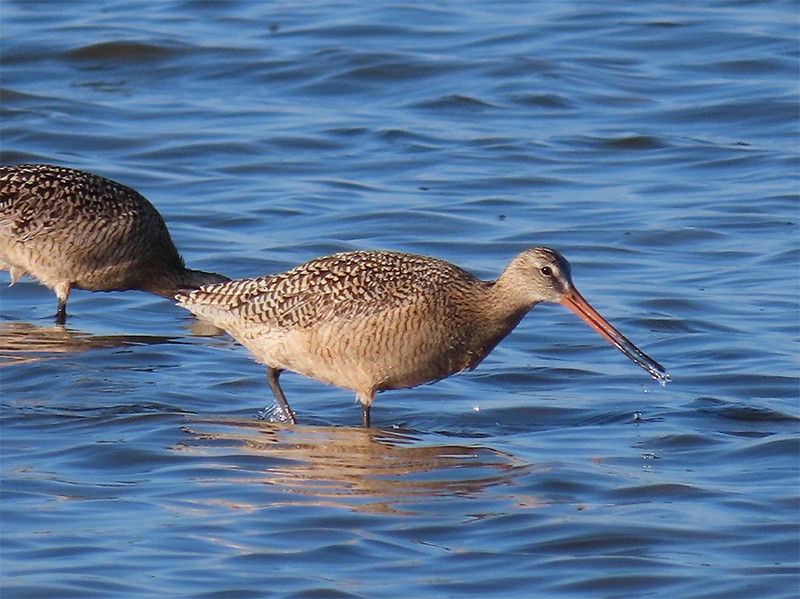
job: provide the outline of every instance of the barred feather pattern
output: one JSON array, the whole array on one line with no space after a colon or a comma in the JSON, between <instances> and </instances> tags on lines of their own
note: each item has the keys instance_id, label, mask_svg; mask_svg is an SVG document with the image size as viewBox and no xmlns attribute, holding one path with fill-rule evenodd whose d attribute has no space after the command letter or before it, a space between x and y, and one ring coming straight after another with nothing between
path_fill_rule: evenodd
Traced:
<instances>
[{"instance_id":1,"label":"barred feather pattern","mask_svg":"<svg viewBox=\"0 0 800 599\"><path fill-rule=\"evenodd\" d=\"M489 285L452 264L431 258L398 252L380 251L358 251L340 253L313 260L284 273L258 278L237 280L217 285L208 285L176 298L185 308L204 312L227 311L238 320L284 328L304 329L335 320L356 320L370 317L427 298L453 296L459 286Z\"/></svg>"}]
</instances>

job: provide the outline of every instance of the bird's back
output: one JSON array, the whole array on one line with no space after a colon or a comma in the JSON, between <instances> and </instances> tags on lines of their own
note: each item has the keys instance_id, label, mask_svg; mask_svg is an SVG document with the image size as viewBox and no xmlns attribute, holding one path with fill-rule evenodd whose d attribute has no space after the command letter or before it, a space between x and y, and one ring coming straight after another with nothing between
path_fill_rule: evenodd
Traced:
<instances>
[{"instance_id":1,"label":"bird's back","mask_svg":"<svg viewBox=\"0 0 800 599\"><path fill-rule=\"evenodd\" d=\"M24 273L29 273L49 285L65 280L74 286L89 290L144 289L163 277L184 269L183 262L171 239L163 219L153 205L139 193L123 185L96 175L68 168L46 165L0 166L0 261Z\"/></svg>"},{"instance_id":2,"label":"bird's back","mask_svg":"<svg viewBox=\"0 0 800 599\"><path fill-rule=\"evenodd\" d=\"M481 281L454 265L437 259L398 252L380 251L357 251L341 253L314 259L285 273L206 286L178 298L183 305L193 311L241 322L262 325L267 328L305 329L337 321L356 321L401 308L414 303L427 302L437 303L446 302L447 296L456 294L460 286L482 285Z\"/></svg>"}]
</instances>

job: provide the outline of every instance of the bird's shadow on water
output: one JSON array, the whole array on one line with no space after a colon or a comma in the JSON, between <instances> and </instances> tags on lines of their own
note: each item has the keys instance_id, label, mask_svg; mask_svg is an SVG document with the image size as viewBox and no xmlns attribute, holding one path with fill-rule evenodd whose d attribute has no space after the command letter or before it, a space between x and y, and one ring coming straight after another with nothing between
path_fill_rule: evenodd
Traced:
<instances>
[{"instance_id":1,"label":"bird's shadow on water","mask_svg":"<svg viewBox=\"0 0 800 599\"><path fill-rule=\"evenodd\" d=\"M237 485L248 483L267 489L284 488L286 502L343 507L364 513L415 514L422 504L444 497L476 497L493 487L513 485L513 481L531 470L532 466L507 453L483 446L432 443L422 435L405 431L323 426L291 426L279 423L237 418L193 419L182 428L186 438L171 449L193 456L213 459L216 466L235 474ZM243 469L249 473L242 478Z\"/></svg>"}]
</instances>

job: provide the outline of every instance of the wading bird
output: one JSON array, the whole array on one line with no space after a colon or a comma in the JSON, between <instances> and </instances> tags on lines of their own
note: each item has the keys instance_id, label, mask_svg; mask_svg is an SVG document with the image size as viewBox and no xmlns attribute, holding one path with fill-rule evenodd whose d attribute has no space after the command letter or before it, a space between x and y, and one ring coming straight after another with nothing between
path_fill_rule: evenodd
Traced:
<instances>
[{"instance_id":1,"label":"wading bird","mask_svg":"<svg viewBox=\"0 0 800 599\"><path fill-rule=\"evenodd\" d=\"M564 305L658 381L668 381L667 371L628 340L588 304L573 286L568 262L554 250L540 247L525 250L513 259L496 281L482 281L453 264L430 257L387 251L353 251L315 259L282 274L209 285L177 296L178 304L229 333L267 367L267 381L289 423L296 421L278 381L282 370L292 371L331 385L354 391L362 407L362 425L370 426L370 407L377 391L412 387L476 367L537 302L552 302Z\"/></svg>"}]
</instances>

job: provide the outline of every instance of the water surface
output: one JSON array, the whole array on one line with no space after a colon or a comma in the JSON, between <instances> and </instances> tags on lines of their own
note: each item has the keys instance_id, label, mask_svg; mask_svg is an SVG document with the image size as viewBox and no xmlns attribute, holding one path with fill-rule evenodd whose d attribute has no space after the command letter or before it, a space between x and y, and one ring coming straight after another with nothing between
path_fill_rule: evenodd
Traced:
<instances>
[{"instance_id":1,"label":"water surface","mask_svg":"<svg viewBox=\"0 0 800 599\"><path fill-rule=\"evenodd\" d=\"M8 273L0 273L0 467L0 569L3 597L118 596L769 597L798 597L799 301L797 4L724 2L681 5L526 2L405 4L213 2L28 2L2 1L2 163L49 162L88 170L133 186L160 208L189 266L242 278L277 272L324 253L369 247L413 251L451 260L483 278L494 278L515 253L531 245L551 245L566 254L581 293L629 338L670 370L673 382L661 388L565 309L539 305L476 371L431 385L377 396L371 430L357 429L360 413L350 394L287 373L281 380L301 423L297 428L256 417L265 406L275 414L262 367L227 336L203 334L190 315L165 300L140 293L72 293L66 328L54 327L55 295L27 278L8 288Z\"/></svg>"}]
</instances>

